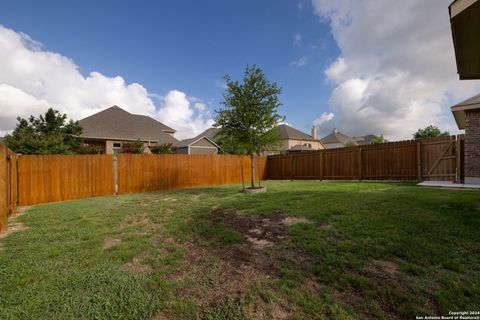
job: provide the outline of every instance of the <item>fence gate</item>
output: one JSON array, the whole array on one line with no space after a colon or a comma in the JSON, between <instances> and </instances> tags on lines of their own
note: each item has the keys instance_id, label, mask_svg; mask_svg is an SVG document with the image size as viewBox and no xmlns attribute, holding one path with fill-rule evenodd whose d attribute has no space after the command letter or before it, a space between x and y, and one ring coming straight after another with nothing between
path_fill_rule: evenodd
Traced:
<instances>
[{"instance_id":1,"label":"fence gate","mask_svg":"<svg viewBox=\"0 0 480 320\"><path fill-rule=\"evenodd\" d=\"M460 136L443 137L436 139L429 139L418 142L418 156L419 174L420 172L419 180L450 181L454 181L459 182L463 180L463 151L464 135L458 135Z\"/></svg>"}]
</instances>

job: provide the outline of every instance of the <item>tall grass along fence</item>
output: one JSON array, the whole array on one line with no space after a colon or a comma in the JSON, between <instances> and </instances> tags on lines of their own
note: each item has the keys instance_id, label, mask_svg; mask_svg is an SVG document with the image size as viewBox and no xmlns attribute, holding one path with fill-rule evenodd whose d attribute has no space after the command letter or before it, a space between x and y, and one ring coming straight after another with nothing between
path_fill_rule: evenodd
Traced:
<instances>
[{"instance_id":1,"label":"tall grass along fence","mask_svg":"<svg viewBox=\"0 0 480 320\"><path fill-rule=\"evenodd\" d=\"M5 231L7 228L7 220L9 216L16 213L17 201L17 155L4 146L0 144L0 233Z\"/></svg>"},{"instance_id":2,"label":"tall grass along fence","mask_svg":"<svg viewBox=\"0 0 480 320\"><path fill-rule=\"evenodd\" d=\"M307 179L330 180L424 180L459 181L463 180L463 153L464 135L443 137L416 141L412 140L373 145L314 151L314 152L269 156L267 160L267 179L296 179L303 180Z\"/></svg>"},{"instance_id":3,"label":"tall grass along fence","mask_svg":"<svg viewBox=\"0 0 480 320\"><path fill-rule=\"evenodd\" d=\"M18 156L18 180L19 184L18 197L18 205L28 205L105 195L130 193L168 189L216 185L242 182L242 168L246 179L250 178L250 161L248 157L242 156L202 155L146 155L120 154L115 157L108 155L58 155L36 156ZM264 178L266 158L262 157L257 159L256 177Z\"/></svg>"}]
</instances>

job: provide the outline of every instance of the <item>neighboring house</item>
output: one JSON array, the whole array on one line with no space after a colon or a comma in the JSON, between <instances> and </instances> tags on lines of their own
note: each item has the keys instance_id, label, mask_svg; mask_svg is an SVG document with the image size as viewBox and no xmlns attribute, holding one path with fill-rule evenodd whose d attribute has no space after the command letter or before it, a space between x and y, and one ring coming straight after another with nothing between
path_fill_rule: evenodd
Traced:
<instances>
[{"instance_id":1,"label":"neighboring house","mask_svg":"<svg viewBox=\"0 0 480 320\"><path fill-rule=\"evenodd\" d=\"M178 148L177 149L177 154L218 154L220 147L211 138L204 136L202 134L190 139L186 139L181 141L177 144Z\"/></svg>"},{"instance_id":2,"label":"neighboring house","mask_svg":"<svg viewBox=\"0 0 480 320\"><path fill-rule=\"evenodd\" d=\"M275 129L278 133L281 139L281 152L292 152L309 151L325 149L325 148L321 141L316 138L316 127L313 126L311 136L299 130L285 124L283 124L276 127ZM268 152L271 154L272 152Z\"/></svg>"},{"instance_id":3,"label":"neighboring house","mask_svg":"<svg viewBox=\"0 0 480 320\"><path fill-rule=\"evenodd\" d=\"M219 131L219 129L217 128L212 128L214 127L206 129L204 132L203 132L196 136L196 138L201 137L205 137L218 144L218 139L217 135Z\"/></svg>"},{"instance_id":4,"label":"neighboring house","mask_svg":"<svg viewBox=\"0 0 480 320\"><path fill-rule=\"evenodd\" d=\"M148 116L132 114L117 106L113 106L79 121L79 123L82 128L82 136L86 145L99 147L104 154L113 154L121 150L123 143L127 142L140 141L144 143L146 152L149 152L148 147L166 143L170 143L176 146L180 143L174 136L175 130Z\"/></svg>"},{"instance_id":5,"label":"neighboring house","mask_svg":"<svg viewBox=\"0 0 480 320\"><path fill-rule=\"evenodd\" d=\"M342 133L336 129L333 129L332 133L320 139L326 149L342 148L348 145L370 145L374 139L379 137L372 135L368 135L356 137L352 137Z\"/></svg>"},{"instance_id":6,"label":"neighboring house","mask_svg":"<svg viewBox=\"0 0 480 320\"><path fill-rule=\"evenodd\" d=\"M313 136L307 134L287 125L283 124L275 127L275 129L280 137L281 141L280 149L267 151L266 154L276 154L280 152L290 152L311 151L316 150L325 149L319 139L316 139L316 127L312 128L312 132ZM220 129L214 128L209 128L197 136L196 138L203 137L210 138L208 139L217 144L218 144L218 137L216 136Z\"/></svg>"}]
</instances>

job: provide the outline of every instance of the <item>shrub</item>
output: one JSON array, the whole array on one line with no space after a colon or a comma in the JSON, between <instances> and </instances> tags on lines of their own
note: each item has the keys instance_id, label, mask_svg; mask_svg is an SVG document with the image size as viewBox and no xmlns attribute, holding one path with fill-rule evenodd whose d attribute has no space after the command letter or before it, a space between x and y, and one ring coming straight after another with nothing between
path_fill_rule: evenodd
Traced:
<instances>
[{"instance_id":1,"label":"shrub","mask_svg":"<svg viewBox=\"0 0 480 320\"><path fill-rule=\"evenodd\" d=\"M144 147L144 143L138 140L134 142L124 142L121 149L120 153L129 154L142 154L143 152Z\"/></svg>"},{"instance_id":2,"label":"shrub","mask_svg":"<svg viewBox=\"0 0 480 320\"><path fill-rule=\"evenodd\" d=\"M102 148L98 146L85 145L76 149L75 152L77 154L101 154L103 150Z\"/></svg>"},{"instance_id":3,"label":"shrub","mask_svg":"<svg viewBox=\"0 0 480 320\"><path fill-rule=\"evenodd\" d=\"M165 143L156 146L150 147L151 152L154 154L175 154L177 149L178 148L171 143Z\"/></svg>"}]
</instances>

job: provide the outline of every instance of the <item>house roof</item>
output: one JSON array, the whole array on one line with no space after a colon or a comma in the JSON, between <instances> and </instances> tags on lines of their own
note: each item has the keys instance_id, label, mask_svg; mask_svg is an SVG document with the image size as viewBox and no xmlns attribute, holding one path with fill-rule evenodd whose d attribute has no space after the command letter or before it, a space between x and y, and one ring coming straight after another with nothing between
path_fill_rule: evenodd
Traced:
<instances>
[{"instance_id":1,"label":"house roof","mask_svg":"<svg viewBox=\"0 0 480 320\"><path fill-rule=\"evenodd\" d=\"M359 145L370 145L374 139L378 138L378 136L371 134L367 135L358 137L353 137L353 138L358 144Z\"/></svg>"},{"instance_id":2,"label":"house roof","mask_svg":"<svg viewBox=\"0 0 480 320\"><path fill-rule=\"evenodd\" d=\"M167 143L178 144L178 140L168 133L175 133L175 130L159 122L148 116L132 114L117 106L113 106L79 121L79 125L83 128L81 137L88 138L104 139L129 140L154 141L161 143Z\"/></svg>"},{"instance_id":3,"label":"house roof","mask_svg":"<svg viewBox=\"0 0 480 320\"><path fill-rule=\"evenodd\" d=\"M186 147L190 146L194 144L202 139L206 139L207 140L218 148L220 148L220 146L215 143L216 142L212 139L206 136L196 136L196 137L188 139L181 140L178 144L178 147Z\"/></svg>"},{"instance_id":4,"label":"house roof","mask_svg":"<svg viewBox=\"0 0 480 320\"><path fill-rule=\"evenodd\" d=\"M334 129L331 134L330 134L326 136L319 140L324 144L332 144L339 143L344 145L350 142L359 142L354 139L354 138L344 134L335 129Z\"/></svg>"},{"instance_id":5,"label":"house roof","mask_svg":"<svg viewBox=\"0 0 480 320\"><path fill-rule=\"evenodd\" d=\"M211 127L207 129L192 139L203 137L206 137L215 142L218 140L218 137L216 136L220 129Z\"/></svg>"},{"instance_id":6,"label":"house roof","mask_svg":"<svg viewBox=\"0 0 480 320\"><path fill-rule=\"evenodd\" d=\"M218 139L216 136L220 129L216 128L209 128L204 131L193 138L185 139L179 142L179 147L185 147L190 145L196 142L202 138L205 138L220 148L217 143L216 143Z\"/></svg>"},{"instance_id":7,"label":"house roof","mask_svg":"<svg viewBox=\"0 0 480 320\"><path fill-rule=\"evenodd\" d=\"M365 136L351 137L338 131L339 130L334 129L331 134L328 135L321 139L322 143L327 144L341 144L345 145L348 143L356 143L359 145L370 145L373 139L377 138L377 136L372 134L366 135Z\"/></svg>"},{"instance_id":8,"label":"house roof","mask_svg":"<svg viewBox=\"0 0 480 320\"><path fill-rule=\"evenodd\" d=\"M298 130L285 124L283 124L276 127L275 127L282 140L290 139L307 140L313 140L318 141L318 139L314 139L312 136Z\"/></svg>"},{"instance_id":9,"label":"house roof","mask_svg":"<svg viewBox=\"0 0 480 320\"><path fill-rule=\"evenodd\" d=\"M453 114L456 122L459 129L465 129L465 112L471 110L480 110L480 94L479 94L459 103L455 105L451 108Z\"/></svg>"}]
</instances>

